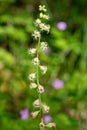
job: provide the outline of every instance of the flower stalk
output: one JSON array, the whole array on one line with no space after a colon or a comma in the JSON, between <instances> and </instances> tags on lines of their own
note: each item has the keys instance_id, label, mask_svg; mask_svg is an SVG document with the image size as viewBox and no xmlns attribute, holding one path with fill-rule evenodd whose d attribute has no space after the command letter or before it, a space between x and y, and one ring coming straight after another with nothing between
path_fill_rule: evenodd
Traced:
<instances>
[{"instance_id":1,"label":"flower stalk","mask_svg":"<svg viewBox=\"0 0 87 130\"><path fill-rule=\"evenodd\" d=\"M36 71L37 75L37 88L39 89L40 84L39 81L39 66L37 66L37 73ZM38 39L37 52L37 57L39 60L39 47L40 43L41 35L40 36ZM40 107L41 118L42 116L42 108L41 105L42 107L41 102L42 102L41 99L41 93L39 93L39 97Z\"/></svg>"},{"instance_id":2,"label":"flower stalk","mask_svg":"<svg viewBox=\"0 0 87 130\"><path fill-rule=\"evenodd\" d=\"M42 50L43 53L48 47L47 42L41 41L41 38L42 32L46 32L49 33L50 29L50 25L49 25L45 23L44 22L44 21L49 19L49 16L47 15L46 14L47 9L46 9L45 5L40 5L39 7L40 15L39 13L39 18L36 19L34 23L36 28L38 29L34 31L32 35L33 37L37 42L37 46L36 48L32 48L28 49L28 54L32 56L33 57L32 62L32 63L36 68L36 72L34 72L30 74L29 75L28 77L31 82L30 84L30 88L32 89L36 89L38 91L35 91L39 94L38 95L37 99L33 102L33 106L36 108L37 108L39 109L31 113L32 117L35 118L39 115L37 114L40 114L41 120L39 125L40 129L41 130L45 130L45 128L50 127L48 128L54 127L55 129L55 123L45 124L43 120L44 113L45 114L47 114L49 112L50 108L47 104L42 101L42 94L45 93L45 88L40 83L39 71L41 71L43 75L44 74L45 74L47 70L47 66L41 65L40 55L40 51L38 50Z\"/></svg>"}]
</instances>

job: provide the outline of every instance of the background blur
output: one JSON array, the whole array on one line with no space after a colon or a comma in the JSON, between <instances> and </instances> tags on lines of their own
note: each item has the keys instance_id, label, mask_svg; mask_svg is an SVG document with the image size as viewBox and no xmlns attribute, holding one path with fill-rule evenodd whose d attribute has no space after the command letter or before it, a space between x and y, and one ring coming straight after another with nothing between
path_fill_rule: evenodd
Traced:
<instances>
[{"instance_id":1,"label":"background blur","mask_svg":"<svg viewBox=\"0 0 87 130\"><path fill-rule=\"evenodd\" d=\"M42 55L42 62L48 65L48 71L46 75L41 77L41 82L46 88L46 95L43 96L43 98L51 108L50 113L44 117L45 122L51 120L57 123L57 130L87 130L87 0L27 0L0 0L0 130L38 130L39 117L36 119L32 119L30 116L30 112L34 110L32 103L37 97L37 96L34 90L30 90L29 87L28 74L33 70L31 62L31 57L27 53L27 48L34 46L35 40L34 42L31 36L34 29L34 24L33 26L34 21L38 15L38 4L44 4L47 6L48 12L50 16L49 24L51 25L51 31L49 35L45 34L43 39L47 41L49 45L49 50L46 51L46 55Z\"/></svg>"}]
</instances>

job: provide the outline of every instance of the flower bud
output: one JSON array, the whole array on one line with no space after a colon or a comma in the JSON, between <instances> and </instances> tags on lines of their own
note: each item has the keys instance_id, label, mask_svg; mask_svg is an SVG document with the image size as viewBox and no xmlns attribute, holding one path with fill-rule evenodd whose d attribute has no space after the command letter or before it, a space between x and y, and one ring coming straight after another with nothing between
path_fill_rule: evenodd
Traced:
<instances>
[{"instance_id":1,"label":"flower bud","mask_svg":"<svg viewBox=\"0 0 87 130\"><path fill-rule=\"evenodd\" d=\"M35 66L39 65L40 63L40 61L37 57L33 59L32 62Z\"/></svg>"},{"instance_id":2,"label":"flower bud","mask_svg":"<svg viewBox=\"0 0 87 130\"><path fill-rule=\"evenodd\" d=\"M49 123L45 126L51 128L53 127L56 127L56 123Z\"/></svg>"},{"instance_id":3,"label":"flower bud","mask_svg":"<svg viewBox=\"0 0 87 130\"><path fill-rule=\"evenodd\" d=\"M33 104L34 107L40 107L40 103L39 99L38 99L34 101Z\"/></svg>"},{"instance_id":4,"label":"flower bud","mask_svg":"<svg viewBox=\"0 0 87 130\"><path fill-rule=\"evenodd\" d=\"M32 56L34 56L36 53L36 49L35 48L32 48L28 49L28 54Z\"/></svg>"},{"instance_id":5,"label":"flower bud","mask_svg":"<svg viewBox=\"0 0 87 130\"><path fill-rule=\"evenodd\" d=\"M46 11L46 6L44 5L39 5L39 11L41 11L46 12L47 10Z\"/></svg>"},{"instance_id":6,"label":"flower bud","mask_svg":"<svg viewBox=\"0 0 87 130\"><path fill-rule=\"evenodd\" d=\"M36 112L31 112L31 116L34 118L36 118L40 111L34 111Z\"/></svg>"},{"instance_id":7,"label":"flower bud","mask_svg":"<svg viewBox=\"0 0 87 130\"><path fill-rule=\"evenodd\" d=\"M47 66L40 66L40 70L41 70L43 74L45 74L47 70Z\"/></svg>"},{"instance_id":8,"label":"flower bud","mask_svg":"<svg viewBox=\"0 0 87 130\"><path fill-rule=\"evenodd\" d=\"M36 78L36 74L35 73L31 73L31 75L30 73L28 77L30 81L34 81Z\"/></svg>"},{"instance_id":9,"label":"flower bud","mask_svg":"<svg viewBox=\"0 0 87 130\"><path fill-rule=\"evenodd\" d=\"M33 89L37 87L37 84L35 83L30 83L30 88Z\"/></svg>"},{"instance_id":10,"label":"flower bud","mask_svg":"<svg viewBox=\"0 0 87 130\"><path fill-rule=\"evenodd\" d=\"M40 14L40 18L42 18L48 20L49 18L49 16L44 14L41 12Z\"/></svg>"},{"instance_id":11,"label":"flower bud","mask_svg":"<svg viewBox=\"0 0 87 130\"><path fill-rule=\"evenodd\" d=\"M40 130L44 130L44 128L45 126L43 122L42 122L38 125L40 125Z\"/></svg>"},{"instance_id":12,"label":"flower bud","mask_svg":"<svg viewBox=\"0 0 87 130\"><path fill-rule=\"evenodd\" d=\"M44 93L44 91L45 91L43 86L41 85L39 85L38 90L37 88L38 93Z\"/></svg>"},{"instance_id":13,"label":"flower bud","mask_svg":"<svg viewBox=\"0 0 87 130\"><path fill-rule=\"evenodd\" d=\"M43 112L44 113L48 113L50 109L50 107L45 104L42 104Z\"/></svg>"}]
</instances>

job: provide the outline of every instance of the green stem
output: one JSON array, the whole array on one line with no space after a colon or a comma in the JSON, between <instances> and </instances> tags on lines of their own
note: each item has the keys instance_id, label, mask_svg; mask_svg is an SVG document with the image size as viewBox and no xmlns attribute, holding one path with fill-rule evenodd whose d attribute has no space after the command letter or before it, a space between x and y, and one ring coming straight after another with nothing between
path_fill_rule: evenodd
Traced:
<instances>
[{"instance_id":1,"label":"green stem","mask_svg":"<svg viewBox=\"0 0 87 130\"><path fill-rule=\"evenodd\" d=\"M37 65L37 73L36 71L37 75L37 85L39 88L40 83L39 82L39 65ZM37 51L37 57L39 60L39 49L40 41L41 37L40 36L38 40ZM41 117L42 119L42 109L41 98L41 94L39 92L39 96L40 106Z\"/></svg>"}]
</instances>

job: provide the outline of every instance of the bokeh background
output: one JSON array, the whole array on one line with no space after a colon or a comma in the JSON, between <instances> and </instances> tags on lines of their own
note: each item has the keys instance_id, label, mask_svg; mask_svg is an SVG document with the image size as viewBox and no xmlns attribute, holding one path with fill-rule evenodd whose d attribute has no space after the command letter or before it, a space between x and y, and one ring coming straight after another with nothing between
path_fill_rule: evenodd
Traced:
<instances>
[{"instance_id":1,"label":"bokeh background","mask_svg":"<svg viewBox=\"0 0 87 130\"><path fill-rule=\"evenodd\" d=\"M40 81L46 88L46 94L42 96L44 100L50 107L50 113L49 113L43 117L45 122L54 121L57 125L57 130L87 130L87 0L26 0L0 0L0 130L38 130L39 128L38 124L41 118L31 119L30 112L34 110L32 103L37 97L36 91L29 89L29 84L28 75L33 69L31 62L31 57L27 53L27 49L34 46L35 42L32 38L31 35L34 30L34 21L38 16L38 4L45 4L48 10L50 17L49 23L51 26L51 31L48 35L44 33L43 39L48 42L49 48L46 52L46 55L41 55L42 63L48 64L48 70L46 75L41 77Z\"/></svg>"}]
</instances>

